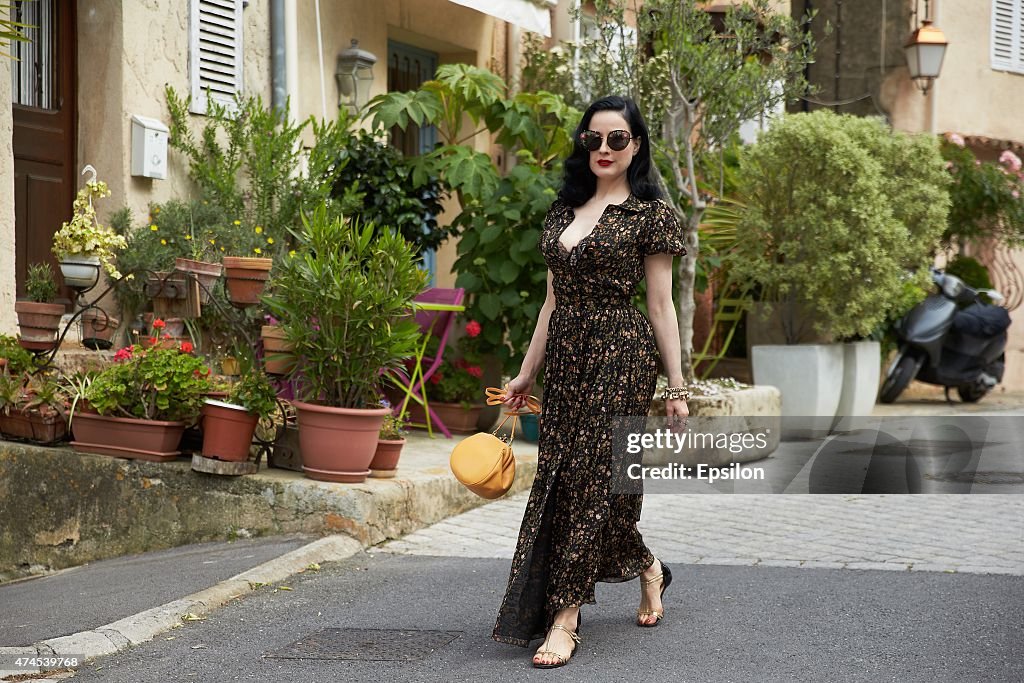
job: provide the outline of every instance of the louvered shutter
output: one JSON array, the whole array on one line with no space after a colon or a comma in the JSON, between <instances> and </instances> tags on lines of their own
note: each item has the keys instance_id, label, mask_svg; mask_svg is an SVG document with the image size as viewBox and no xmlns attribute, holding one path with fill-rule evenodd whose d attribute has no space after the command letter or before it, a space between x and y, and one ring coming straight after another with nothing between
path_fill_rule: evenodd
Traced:
<instances>
[{"instance_id":1,"label":"louvered shutter","mask_svg":"<svg viewBox=\"0 0 1024 683\"><path fill-rule=\"evenodd\" d=\"M993 6L991 44L991 65L993 69L1024 73L1024 52L1022 24L1024 20L1024 0L993 0Z\"/></svg>"},{"instance_id":2,"label":"louvered shutter","mask_svg":"<svg viewBox=\"0 0 1024 683\"><path fill-rule=\"evenodd\" d=\"M190 0L190 73L192 100L191 111L203 114L207 112L207 96L233 110L235 94L242 92L243 64L242 0Z\"/></svg>"}]
</instances>

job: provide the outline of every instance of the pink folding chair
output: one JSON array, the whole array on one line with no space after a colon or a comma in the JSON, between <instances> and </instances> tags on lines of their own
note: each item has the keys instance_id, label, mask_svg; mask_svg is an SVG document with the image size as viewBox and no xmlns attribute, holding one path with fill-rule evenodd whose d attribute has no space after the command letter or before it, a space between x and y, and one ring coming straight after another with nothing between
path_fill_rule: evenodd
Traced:
<instances>
[{"instance_id":1,"label":"pink folding chair","mask_svg":"<svg viewBox=\"0 0 1024 683\"><path fill-rule=\"evenodd\" d=\"M415 318L424 337L415 357L412 369L408 372L396 371L391 374L392 381L406 393L403 401L394 407L395 415L400 416L406 413L410 401L414 401L424 408L425 423L410 422L410 426L425 427L432 438L434 424L447 438L451 438L451 433L443 422L430 407L426 389L427 383L442 365L444 353L457 313L466 310L462 303L465 293L463 288L429 288L414 299ZM438 339L438 351L432 357L425 354L432 337Z\"/></svg>"}]
</instances>

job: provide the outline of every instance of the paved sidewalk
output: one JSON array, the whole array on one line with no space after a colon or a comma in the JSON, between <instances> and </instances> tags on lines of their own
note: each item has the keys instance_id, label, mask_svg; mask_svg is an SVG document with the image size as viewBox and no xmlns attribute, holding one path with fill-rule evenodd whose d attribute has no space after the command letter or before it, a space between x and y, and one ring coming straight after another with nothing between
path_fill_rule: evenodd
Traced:
<instances>
[{"instance_id":1,"label":"paved sidewalk","mask_svg":"<svg viewBox=\"0 0 1024 683\"><path fill-rule=\"evenodd\" d=\"M915 495L647 495L639 527L652 550L670 563L849 569L870 569L1024 575L1024 498L1017 496ZM511 559L528 494L524 493L462 514L380 546L383 551L401 554Z\"/></svg>"}]
</instances>

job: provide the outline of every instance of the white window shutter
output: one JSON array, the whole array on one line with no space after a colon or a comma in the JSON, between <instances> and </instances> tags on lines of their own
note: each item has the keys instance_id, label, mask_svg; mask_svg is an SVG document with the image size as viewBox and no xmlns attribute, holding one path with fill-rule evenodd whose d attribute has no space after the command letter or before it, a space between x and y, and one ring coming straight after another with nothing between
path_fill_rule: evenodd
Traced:
<instances>
[{"instance_id":1,"label":"white window shutter","mask_svg":"<svg viewBox=\"0 0 1024 683\"><path fill-rule=\"evenodd\" d=\"M991 67L997 70L1024 73L1024 17L1024 0L993 0L991 43Z\"/></svg>"},{"instance_id":2,"label":"white window shutter","mask_svg":"<svg viewBox=\"0 0 1024 683\"><path fill-rule=\"evenodd\" d=\"M192 103L190 108L193 113L206 114L209 98L233 110L235 106L235 94L242 94L243 66L242 0L190 0L189 30L190 34L189 67L191 86Z\"/></svg>"}]
</instances>

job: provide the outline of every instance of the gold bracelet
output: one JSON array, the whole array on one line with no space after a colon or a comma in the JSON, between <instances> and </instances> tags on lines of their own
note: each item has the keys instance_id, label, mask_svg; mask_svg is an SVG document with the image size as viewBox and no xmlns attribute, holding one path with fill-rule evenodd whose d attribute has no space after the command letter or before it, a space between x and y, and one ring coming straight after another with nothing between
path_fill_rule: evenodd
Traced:
<instances>
[{"instance_id":1,"label":"gold bracelet","mask_svg":"<svg viewBox=\"0 0 1024 683\"><path fill-rule=\"evenodd\" d=\"M668 400L681 399L685 401L689 401L691 397L691 393L684 387L669 387L664 390L661 396L661 400Z\"/></svg>"}]
</instances>

